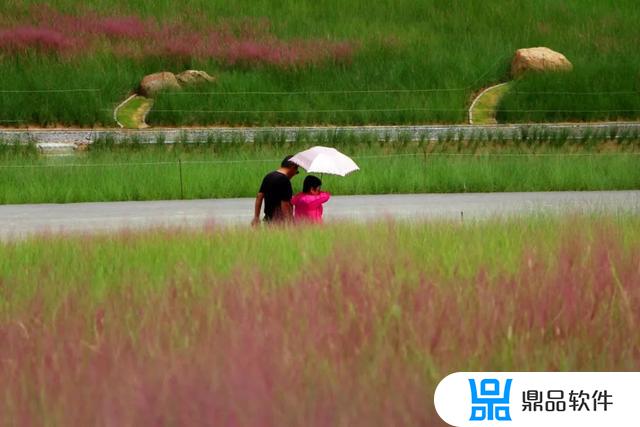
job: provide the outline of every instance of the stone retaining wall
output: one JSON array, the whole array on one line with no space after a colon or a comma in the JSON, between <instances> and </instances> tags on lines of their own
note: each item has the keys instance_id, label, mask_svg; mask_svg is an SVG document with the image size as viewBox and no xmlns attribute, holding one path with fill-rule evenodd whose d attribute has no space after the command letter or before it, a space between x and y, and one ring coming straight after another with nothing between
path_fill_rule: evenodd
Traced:
<instances>
[{"instance_id":1,"label":"stone retaining wall","mask_svg":"<svg viewBox=\"0 0 640 427\"><path fill-rule=\"evenodd\" d=\"M311 127L198 128L174 129L124 130L119 129L107 130L71 130L67 129L27 130L0 130L0 141L9 142L31 142L37 144L58 144L78 146L84 146L102 138L109 138L116 142L136 140L142 143L156 143L201 142L213 139L225 142L238 141L252 142L266 135L278 135L288 141L295 140L301 133L313 139L319 135L330 137L337 134L375 135L379 140L409 139L414 141L425 140L429 141L476 138L525 139L541 135L562 135L568 139L585 137L587 135L600 138L615 138L624 134L640 134L640 122L615 122L609 123L558 124L470 125L436 125L402 126Z\"/></svg>"}]
</instances>

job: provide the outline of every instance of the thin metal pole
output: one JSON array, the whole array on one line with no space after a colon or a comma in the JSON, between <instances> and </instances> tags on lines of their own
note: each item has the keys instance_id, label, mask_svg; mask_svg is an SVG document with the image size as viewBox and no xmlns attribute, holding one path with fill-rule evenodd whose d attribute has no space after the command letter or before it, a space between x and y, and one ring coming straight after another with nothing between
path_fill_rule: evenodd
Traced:
<instances>
[{"instance_id":1,"label":"thin metal pole","mask_svg":"<svg viewBox=\"0 0 640 427\"><path fill-rule=\"evenodd\" d=\"M179 168L180 186L181 199L184 199L183 183L182 164L181 159L178 159Z\"/></svg>"}]
</instances>

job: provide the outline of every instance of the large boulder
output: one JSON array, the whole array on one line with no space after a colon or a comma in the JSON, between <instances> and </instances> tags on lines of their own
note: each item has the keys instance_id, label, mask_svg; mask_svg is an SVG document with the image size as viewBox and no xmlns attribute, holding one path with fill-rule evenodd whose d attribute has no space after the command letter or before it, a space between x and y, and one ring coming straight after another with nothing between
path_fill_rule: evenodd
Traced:
<instances>
[{"instance_id":1,"label":"large boulder","mask_svg":"<svg viewBox=\"0 0 640 427\"><path fill-rule=\"evenodd\" d=\"M139 93L143 96L151 98L155 96L158 92L169 89L180 89L180 85L175 75L170 72L158 72L145 76L140 83Z\"/></svg>"},{"instance_id":2,"label":"large boulder","mask_svg":"<svg viewBox=\"0 0 640 427\"><path fill-rule=\"evenodd\" d=\"M568 71L572 70L573 66L569 60L562 54L545 47L534 47L536 48L518 49L515 54L511 64L511 73L513 77L518 77L528 71L535 71L539 72L550 71Z\"/></svg>"},{"instance_id":3,"label":"large boulder","mask_svg":"<svg viewBox=\"0 0 640 427\"><path fill-rule=\"evenodd\" d=\"M203 71L195 70L187 70L175 75L180 85L186 86L191 85L206 83L210 83L215 82L215 78L211 76L207 73Z\"/></svg>"}]
</instances>

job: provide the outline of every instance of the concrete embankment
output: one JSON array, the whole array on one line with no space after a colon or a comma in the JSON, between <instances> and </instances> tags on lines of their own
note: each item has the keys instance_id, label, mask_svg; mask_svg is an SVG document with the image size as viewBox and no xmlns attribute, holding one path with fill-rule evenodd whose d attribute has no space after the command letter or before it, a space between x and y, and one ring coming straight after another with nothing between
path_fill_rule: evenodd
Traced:
<instances>
[{"instance_id":1,"label":"concrete embankment","mask_svg":"<svg viewBox=\"0 0 640 427\"><path fill-rule=\"evenodd\" d=\"M109 129L8 129L0 130L0 141L11 142L30 142L36 144L43 150L72 150L102 139L109 139L115 142L128 141L137 141L141 143L152 143L203 142L209 140L228 142L235 141L251 142L270 135L276 135L281 139L294 140L302 135L312 138L320 136L330 138L341 134L372 135L381 140L394 140L398 139L411 140L445 141L464 139L491 139L512 140L556 138L577 139L583 138L612 139L623 137L637 138L640 133L640 122L608 122L606 123L565 123L486 125L435 125L399 126L285 127L226 127L204 128L158 128L139 130Z\"/></svg>"}]
</instances>

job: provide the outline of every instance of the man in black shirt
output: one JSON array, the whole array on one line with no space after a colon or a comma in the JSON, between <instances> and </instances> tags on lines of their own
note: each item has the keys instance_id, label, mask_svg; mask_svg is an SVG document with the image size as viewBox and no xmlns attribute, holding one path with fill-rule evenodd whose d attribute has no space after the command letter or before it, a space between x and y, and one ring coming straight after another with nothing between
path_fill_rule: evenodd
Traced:
<instances>
[{"instance_id":1,"label":"man in black shirt","mask_svg":"<svg viewBox=\"0 0 640 427\"><path fill-rule=\"evenodd\" d=\"M292 220L293 216L293 211L291 203L293 193L290 180L298 173L298 165L290 161L291 156L287 156L281 163L281 168L266 175L263 180L255 201L254 216L252 221L252 225L257 225L260 220L260 212L262 208L262 202L265 201L264 214L264 221L273 223L286 222Z\"/></svg>"}]
</instances>

